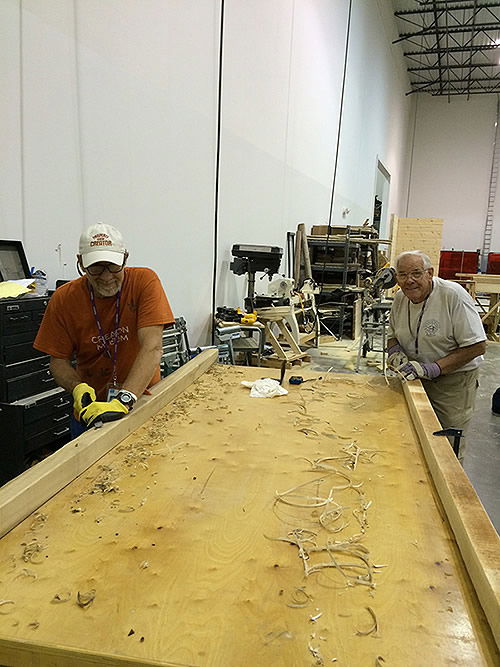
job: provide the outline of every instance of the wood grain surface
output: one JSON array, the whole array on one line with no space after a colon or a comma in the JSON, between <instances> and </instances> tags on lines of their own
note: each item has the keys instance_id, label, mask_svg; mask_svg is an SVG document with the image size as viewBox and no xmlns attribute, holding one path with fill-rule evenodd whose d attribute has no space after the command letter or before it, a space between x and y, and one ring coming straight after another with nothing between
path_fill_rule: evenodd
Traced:
<instances>
[{"instance_id":1,"label":"wood grain surface","mask_svg":"<svg viewBox=\"0 0 500 667\"><path fill-rule=\"evenodd\" d=\"M268 399L251 398L241 381L280 371L215 366L172 402L0 540L0 664L11 666L127 665L282 666L334 664L353 667L395 665L496 665L498 660L494 642L425 464L399 383L389 387L379 377L302 373L316 381L289 388L289 395ZM301 558L299 547L284 540L296 540L300 535L309 558ZM305 576L305 569L326 561L330 567ZM328 530L319 524L323 510L336 509L325 522ZM329 457L320 464L338 470L314 470L314 461ZM351 539L351 551L340 553L338 547ZM313 551L329 541L329 552ZM303 484L294 494L282 493Z\"/></svg>"}]
</instances>

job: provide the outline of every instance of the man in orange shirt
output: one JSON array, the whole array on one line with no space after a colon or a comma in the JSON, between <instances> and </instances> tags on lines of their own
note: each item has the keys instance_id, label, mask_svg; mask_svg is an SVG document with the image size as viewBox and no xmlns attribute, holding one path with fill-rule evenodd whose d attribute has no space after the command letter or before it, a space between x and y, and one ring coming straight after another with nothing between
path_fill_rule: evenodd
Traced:
<instances>
[{"instance_id":1,"label":"man in orange shirt","mask_svg":"<svg viewBox=\"0 0 500 667\"><path fill-rule=\"evenodd\" d=\"M120 231L109 225L99 223L90 227L81 235L77 260L81 277L58 288L50 300L34 343L35 348L51 356L50 369L57 383L73 395L75 419L81 422L72 424L73 438L96 421L109 421L126 416L145 389L160 380L159 364L162 352L162 333L165 324L174 323L174 318L169 303L157 275L148 268L126 267L128 255ZM76 368L71 362L76 358Z\"/></svg>"}]
</instances>

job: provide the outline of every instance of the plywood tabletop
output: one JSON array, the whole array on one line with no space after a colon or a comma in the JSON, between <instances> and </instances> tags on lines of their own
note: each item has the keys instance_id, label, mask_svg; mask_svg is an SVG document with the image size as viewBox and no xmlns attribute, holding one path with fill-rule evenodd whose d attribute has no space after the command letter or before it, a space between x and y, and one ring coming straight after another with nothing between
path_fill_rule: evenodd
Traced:
<instances>
[{"instance_id":1,"label":"plywood tabletop","mask_svg":"<svg viewBox=\"0 0 500 667\"><path fill-rule=\"evenodd\" d=\"M290 387L288 396L254 400L240 382L269 374L269 370L216 366L93 466L0 540L0 665L88 665L147 664L212 666L377 665L494 665L498 659L490 632L469 580L420 451L401 390L379 378L329 374L305 385ZM330 566L306 575L305 570L326 562ZM314 550L329 543L328 551Z\"/></svg>"}]
</instances>

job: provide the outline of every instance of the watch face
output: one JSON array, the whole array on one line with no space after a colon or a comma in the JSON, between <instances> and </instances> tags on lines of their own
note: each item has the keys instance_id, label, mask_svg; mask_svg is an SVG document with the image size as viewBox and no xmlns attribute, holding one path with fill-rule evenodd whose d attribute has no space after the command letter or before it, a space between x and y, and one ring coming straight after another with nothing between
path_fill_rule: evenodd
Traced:
<instances>
[{"instance_id":1,"label":"watch face","mask_svg":"<svg viewBox=\"0 0 500 667\"><path fill-rule=\"evenodd\" d=\"M125 405L131 404L134 400L131 394L127 392L122 392L118 395L118 399Z\"/></svg>"}]
</instances>

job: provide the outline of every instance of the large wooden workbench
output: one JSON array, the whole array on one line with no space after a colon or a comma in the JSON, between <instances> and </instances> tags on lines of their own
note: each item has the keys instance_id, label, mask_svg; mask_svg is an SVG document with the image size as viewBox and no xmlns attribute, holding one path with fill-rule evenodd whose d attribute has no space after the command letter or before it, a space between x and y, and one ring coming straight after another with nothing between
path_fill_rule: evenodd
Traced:
<instances>
[{"instance_id":1,"label":"large wooden workbench","mask_svg":"<svg viewBox=\"0 0 500 667\"><path fill-rule=\"evenodd\" d=\"M261 378L264 369L212 365L213 353L206 353L167 378L124 420L85 434L0 490L0 661L0 665L54 667L101 665L297 666L334 664L344 666L498 665L498 537L445 439L429 435L438 425L419 382L402 390L398 380L389 386L380 377L303 373L315 381L288 387L289 395L270 399L251 398L240 380ZM89 468L92 457L103 456Z\"/></svg>"}]
</instances>

